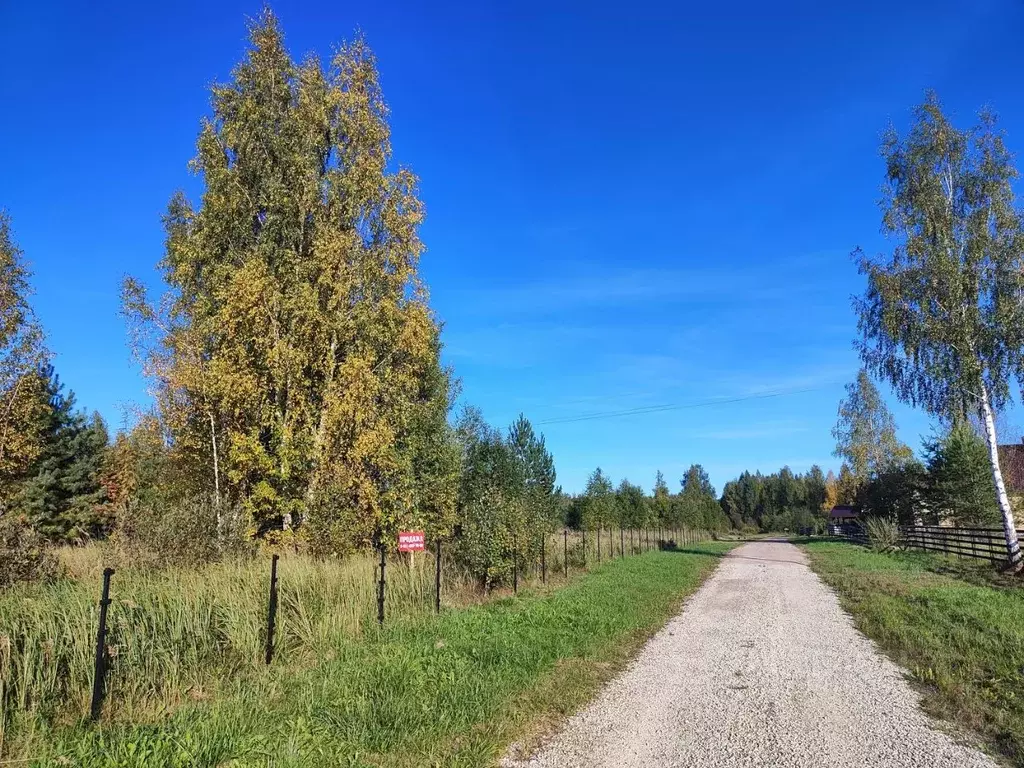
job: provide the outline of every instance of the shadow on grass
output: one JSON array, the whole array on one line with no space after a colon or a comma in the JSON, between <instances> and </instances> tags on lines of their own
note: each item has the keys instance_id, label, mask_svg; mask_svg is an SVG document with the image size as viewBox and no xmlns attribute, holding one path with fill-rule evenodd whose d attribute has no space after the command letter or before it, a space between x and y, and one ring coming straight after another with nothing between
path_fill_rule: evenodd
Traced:
<instances>
[{"instance_id":1,"label":"shadow on grass","mask_svg":"<svg viewBox=\"0 0 1024 768\"><path fill-rule=\"evenodd\" d=\"M847 544L862 551L868 551L880 556L910 562L925 571L975 585L1004 589L1020 589L1024 584L1024 572L1016 573L1007 570L998 563L979 558L959 558L953 555L909 549L899 549L875 552L867 543L841 538L817 536L819 537L801 537L792 541L797 544L812 543Z\"/></svg>"},{"instance_id":2,"label":"shadow on grass","mask_svg":"<svg viewBox=\"0 0 1024 768\"><path fill-rule=\"evenodd\" d=\"M821 543L846 543L859 546L863 546L862 542L850 539L820 535L800 535L789 538L790 543L796 544Z\"/></svg>"}]
</instances>

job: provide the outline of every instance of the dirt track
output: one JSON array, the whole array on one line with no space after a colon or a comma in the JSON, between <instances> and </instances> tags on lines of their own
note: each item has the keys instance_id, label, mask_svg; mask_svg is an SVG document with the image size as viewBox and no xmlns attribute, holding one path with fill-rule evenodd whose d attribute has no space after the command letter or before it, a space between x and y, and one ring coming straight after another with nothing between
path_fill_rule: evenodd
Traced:
<instances>
[{"instance_id":1,"label":"dirt track","mask_svg":"<svg viewBox=\"0 0 1024 768\"><path fill-rule=\"evenodd\" d=\"M507 766L546 768L685 768L757 766L800 768L841 766L879 768L992 768L996 764L978 751L959 745L917 709L918 698L904 679L901 670L877 652L873 645L855 630L833 594L811 573L799 548L785 542L755 542L736 548L673 620L647 644L635 662L529 761L505 761Z\"/></svg>"}]
</instances>

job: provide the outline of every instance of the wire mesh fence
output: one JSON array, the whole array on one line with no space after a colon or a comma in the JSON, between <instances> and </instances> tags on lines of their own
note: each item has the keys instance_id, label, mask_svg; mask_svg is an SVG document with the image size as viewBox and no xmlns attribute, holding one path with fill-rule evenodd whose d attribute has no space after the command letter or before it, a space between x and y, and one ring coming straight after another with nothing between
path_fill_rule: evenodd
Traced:
<instances>
[{"instance_id":1,"label":"wire mesh fence","mask_svg":"<svg viewBox=\"0 0 1024 768\"><path fill-rule=\"evenodd\" d=\"M605 529L552 531L529 557L515 557L515 582L487 589L455 558L456 543L427 541L424 552L404 557L391 545L380 551L324 563L287 553L272 558L215 564L199 570L153 573L124 569L104 571L102 584L92 578L29 588L0 596L0 750L9 718L34 708L59 706L97 718L105 702L128 709L165 689L193 689L203 677L283 662L325 657L337 652L338 644L372 630L376 625L405 621L523 589L557 585L606 561L655 551L678 549L713 538L711 533L684 528ZM380 561L386 564L382 580Z\"/></svg>"}]
</instances>

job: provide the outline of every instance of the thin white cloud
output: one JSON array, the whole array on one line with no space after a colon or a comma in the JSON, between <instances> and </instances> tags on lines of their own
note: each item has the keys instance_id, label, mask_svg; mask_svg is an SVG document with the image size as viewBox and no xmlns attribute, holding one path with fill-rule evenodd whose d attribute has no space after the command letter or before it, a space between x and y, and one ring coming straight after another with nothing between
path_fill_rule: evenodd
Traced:
<instances>
[{"instance_id":1,"label":"thin white cloud","mask_svg":"<svg viewBox=\"0 0 1024 768\"><path fill-rule=\"evenodd\" d=\"M491 313L562 312L588 308L613 307L648 302L667 304L684 301L742 302L781 300L792 301L797 295L814 290L813 273L802 270L779 275L777 263L758 268L715 268L685 269L607 268L590 264L586 270L552 277L519 285L479 289L465 292L459 299L460 308Z\"/></svg>"},{"instance_id":2,"label":"thin white cloud","mask_svg":"<svg viewBox=\"0 0 1024 768\"><path fill-rule=\"evenodd\" d=\"M553 323L502 323L496 325L471 327L464 330L457 330L448 325L444 332L444 353L448 358L467 360L477 363L510 368L523 368L533 366L544 360L560 357L566 347L604 339L608 333L602 328Z\"/></svg>"},{"instance_id":3,"label":"thin white cloud","mask_svg":"<svg viewBox=\"0 0 1024 768\"><path fill-rule=\"evenodd\" d=\"M760 378L748 375L743 378L733 377L723 380L723 384L732 385L740 394L753 395L785 390L815 389L850 382L857 374L857 363L851 351L851 359L850 363L826 364L816 368L790 374L769 376Z\"/></svg>"},{"instance_id":4,"label":"thin white cloud","mask_svg":"<svg viewBox=\"0 0 1024 768\"><path fill-rule=\"evenodd\" d=\"M692 436L698 439L719 440L749 440L761 438L767 438L804 433L809 431L809 427L805 424L788 422L766 422L743 427L719 429L699 432Z\"/></svg>"}]
</instances>

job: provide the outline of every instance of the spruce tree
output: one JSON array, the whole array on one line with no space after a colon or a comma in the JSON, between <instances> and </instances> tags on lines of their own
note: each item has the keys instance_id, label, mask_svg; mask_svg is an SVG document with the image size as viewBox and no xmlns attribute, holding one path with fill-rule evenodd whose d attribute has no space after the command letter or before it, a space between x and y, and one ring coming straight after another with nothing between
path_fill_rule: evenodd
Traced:
<instances>
[{"instance_id":1,"label":"spruce tree","mask_svg":"<svg viewBox=\"0 0 1024 768\"><path fill-rule=\"evenodd\" d=\"M43 396L45 401L37 429L42 439L40 452L23 482L13 503L14 508L26 516L35 528L50 540L79 540L98 537L106 533L110 523L104 507L105 495L101 480L101 474L106 456L108 436L105 424L98 413L90 418L76 409L74 392L64 393L64 387L51 366L46 366L39 377L46 382Z\"/></svg>"},{"instance_id":2,"label":"spruce tree","mask_svg":"<svg viewBox=\"0 0 1024 768\"><path fill-rule=\"evenodd\" d=\"M556 476L553 457L547 449L543 435L538 436L527 418L522 413L509 429L507 441L516 459L520 464L526 492L526 499L531 512L539 522L547 526L553 522L555 515L555 500L554 496Z\"/></svg>"},{"instance_id":3,"label":"spruce tree","mask_svg":"<svg viewBox=\"0 0 1024 768\"><path fill-rule=\"evenodd\" d=\"M805 500L807 508L815 513L819 513L826 501L826 489L827 479L820 466L814 464L803 478L805 489Z\"/></svg>"},{"instance_id":4,"label":"spruce tree","mask_svg":"<svg viewBox=\"0 0 1024 768\"><path fill-rule=\"evenodd\" d=\"M928 510L941 518L952 518L958 525L970 527L984 527L999 524L1000 516L993 485L987 450L984 441L978 437L967 423L958 420L942 436L925 443L925 459L928 472L926 496Z\"/></svg>"},{"instance_id":5,"label":"spruce tree","mask_svg":"<svg viewBox=\"0 0 1024 768\"><path fill-rule=\"evenodd\" d=\"M461 413L456 426L456 434L462 450L462 467L459 493L456 532L458 537L456 554L486 588L511 578L514 562L530 562L539 551L543 535L549 528L549 522L539 519L532 505L537 486L531 486L527 476L528 468L513 442L504 439L500 431L485 422L478 408L466 407ZM525 438L525 429L519 432Z\"/></svg>"}]
</instances>

